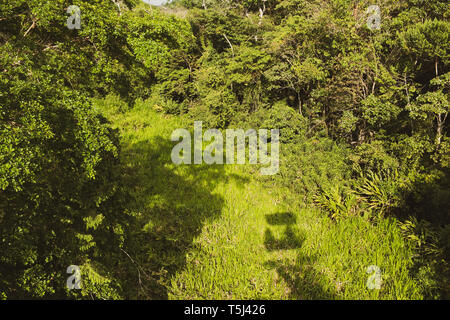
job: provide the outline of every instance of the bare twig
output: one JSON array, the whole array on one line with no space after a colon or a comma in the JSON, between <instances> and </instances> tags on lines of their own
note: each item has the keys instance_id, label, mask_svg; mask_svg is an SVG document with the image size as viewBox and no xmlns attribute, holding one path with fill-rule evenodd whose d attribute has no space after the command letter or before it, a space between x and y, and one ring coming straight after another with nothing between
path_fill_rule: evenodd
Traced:
<instances>
[{"instance_id":1,"label":"bare twig","mask_svg":"<svg viewBox=\"0 0 450 320\"><path fill-rule=\"evenodd\" d=\"M223 35L226 40L230 46L232 52L233 58L234 56L234 50L232 45L225 33Z\"/></svg>"},{"instance_id":2,"label":"bare twig","mask_svg":"<svg viewBox=\"0 0 450 320\"><path fill-rule=\"evenodd\" d=\"M35 20L34 18L32 24L29 29L25 32L24 37L26 37L29 32L36 26L36 21L37 23L38 19Z\"/></svg>"},{"instance_id":3,"label":"bare twig","mask_svg":"<svg viewBox=\"0 0 450 320\"><path fill-rule=\"evenodd\" d=\"M112 1L118 8L119 12L119 16L121 16L121 12L122 14L120 4L118 0L112 0Z\"/></svg>"},{"instance_id":4,"label":"bare twig","mask_svg":"<svg viewBox=\"0 0 450 320\"><path fill-rule=\"evenodd\" d=\"M141 279L141 272L140 270L142 269L138 263L122 248L119 249L124 252L128 257L136 266L138 273L138 280L139 286L140 286L143 293L148 297L148 296L145 289ZM149 279L151 279L151 277L150 276L146 274L144 270L142 270L143 274Z\"/></svg>"},{"instance_id":5,"label":"bare twig","mask_svg":"<svg viewBox=\"0 0 450 320\"><path fill-rule=\"evenodd\" d=\"M42 50L43 52L51 49L59 47L58 43L57 45L49 45L47 46Z\"/></svg>"},{"instance_id":6,"label":"bare twig","mask_svg":"<svg viewBox=\"0 0 450 320\"><path fill-rule=\"evenodd\" d=\"M259 15L260 19L258 23L258 25L260 25L262 21L264 13L265 13L266 9L265 2L268 0L262 0L263 4L263 8L259 8Z\"/></svg>"}]
</instances>

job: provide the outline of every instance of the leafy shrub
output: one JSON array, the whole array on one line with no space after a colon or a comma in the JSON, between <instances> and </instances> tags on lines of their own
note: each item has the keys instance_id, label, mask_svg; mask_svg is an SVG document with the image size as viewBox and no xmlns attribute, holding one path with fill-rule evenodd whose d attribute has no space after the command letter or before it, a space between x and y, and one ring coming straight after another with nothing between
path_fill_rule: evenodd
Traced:
<instances>
[{"instance_id":1,"label":"leafy shrub","mask_svg":"<svg viewBox=\"0 0 450 320\"><path fill-rule=\"evenodd\" d=\"M63 297L67 294L65 290L66 268L71 264L81 265L90 259L99 263L112 263L115 252L123 242L123 235L118 232L126 221L121 209L119 187L120 170L118 166L118 135L109 126L105 119L91 108L89 99L76 92L56 88L48 83L48 78L25 57L0 56L0 68L5 71L0 76L0 183L0 274L0 293L8 298ZM11 60L23 61L15 67ZM91 290L90 295L97 296Z\"/></svg>"},{"instance_id":2,"label":"leafy shrub","mask_svg":"<svg viewBox=\"0 0 450 320\"><path fill-rule=\"evenodd\" d=\"M314 196L314 202L321 208L330 215L331 218L336 220L337 219L354 215L358 213L357 198L353 193L345 192L337 185L328 189L322 189L319 194Z\"/></svg>"},{"instance_id":3,"label":"leafy shrub","mask_svg":"<svg viewBox=\"0 0 450 320\"><path fill-rule=\"evenodd\" d=\"M403 199L401 193L401 189L402 185L399 174L397 170L386 170L388 171L378 172L369 171L363 175L361 179L356 186L356 194L366 202L369 208L380 214L383 214L387 212L391 212L394 208L399 208L402 204Z\"/></svg>"},{"instance_id":4,"label":"leafy shrub","mask_svg":"<svg viewBox=\"0 0 450 320\"><path fill-rule=\"evenodd\" d=\"M450 266L448 262L448 251L449 243L448 230L450 229L448 225L438 230L429 222L425 220L418 220L415 216L399 223L401 231L404 237L415 250L414 262L414 266L411 272L415 273L417 280L421 286L424 293L427 298L448 298L450 291L450 278L449 276Z\"/></svg>"},{"instance_id":5,"label":"leafy shrub","mask_svg":"<svg viewBox=\"0 0 450 320\"><path fill-rule=\"evenodd\" d=\"M240 115L246 119L241 119L239 124L236 126L246 126L257 129L280 129L280 142L285 143L299 141L304 137L307 127L307 120L303 117L295 110L290 107L283 101L279 101L269 108L261 108L247 116Z\"/></svg>"}]
</instances>

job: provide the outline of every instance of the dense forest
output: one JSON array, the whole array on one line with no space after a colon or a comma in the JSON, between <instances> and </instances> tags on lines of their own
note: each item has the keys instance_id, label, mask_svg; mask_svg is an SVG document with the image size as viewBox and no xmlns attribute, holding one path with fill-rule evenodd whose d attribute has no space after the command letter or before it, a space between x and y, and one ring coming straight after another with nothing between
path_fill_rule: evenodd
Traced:
<instances>
[{"instance_id":1,"label":"dense forest","mask_svg":"<svg viewBox=\"0 0 450 320\"><path fill-rule=\"evenodd\" d=\"M450 151L449 122L450 56L449 52L450 6L443 0L176 0L164 6L153 6L137 0L1 0L0 13L0 299L450 299ZM177 128L192 128L194 121L202 121L204 128L280 128L280 169L276 175L261 176L256 165L175 165L170 162L171 132ZM72 291L66 284L71 265L80 266L81 289ZM375 290L365 283L376 266L382 283Z\"/></svg>"}]
</instances>

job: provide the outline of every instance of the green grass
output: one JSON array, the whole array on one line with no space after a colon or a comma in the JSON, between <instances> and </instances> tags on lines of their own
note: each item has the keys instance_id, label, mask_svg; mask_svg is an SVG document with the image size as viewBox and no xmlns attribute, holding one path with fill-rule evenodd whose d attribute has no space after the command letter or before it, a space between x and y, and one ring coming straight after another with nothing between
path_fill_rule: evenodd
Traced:
<instances>
[{"instance_id":1,"label":"green grass","mask_svg":"<svg viewBox=\"0 0 450 320\"><path fill-rule=\"evenodd\" d=\"M170 152L174 143L169 140L173 129L190 126L185 119L156 113L149 103L138 102L136 107L126 112L120 112L117 101L111 98L94 103L121 132L122 160L127 172L127 177L124 182L135 200L126 208L137 215L139 222L135 229L133 253L144 280L138 283L136 274L128 283L134 298L189 299L421 299L422 295L410 271L413 253L401 236L395 219L380 219L372 222L364 217L354 217L333 221L323 212L300 203L291 191L256 179L250 165L173 165L170 159ZM369 290L365 284L369 276L366 271L370 265L378 265L382 273L382 286L380 290Z\"/></svg>"}]
</instances>

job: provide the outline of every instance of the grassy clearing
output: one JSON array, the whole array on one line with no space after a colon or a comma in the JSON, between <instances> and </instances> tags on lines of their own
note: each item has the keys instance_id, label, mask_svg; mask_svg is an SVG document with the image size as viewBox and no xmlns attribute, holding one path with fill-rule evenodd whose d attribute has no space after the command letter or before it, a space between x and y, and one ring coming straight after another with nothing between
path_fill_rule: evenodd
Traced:
<instances>
[{"instance_id":1,"label":"grassy clearing","mask_svg":"<svg viewBox=\"0 0 450 320\"><path fill-rule=\"evenodd\" d=\"M135 200L127 208L138 216L139 223L134 238L136 242L135 258L146 271L149 281L139 287L133 278L129 285L140 292L133 294L137 298L202 299L421 299L420 290L409 272L413 252L402 239L395 220L385 219L370 221L364 217L353 217L334 222L317 209L305 209L292 192L254 179L249 166L172 165L169 152L174 144L169 139L174 128L189 127L184 119L162 115L154 111L151 105L139 101L133 110L120 112L117 101L110 98L103 101L96 101L96 105L122 133L122 159L130 178L125 181ZM376 265L381 269L382 285L381 290L369 290L366 285L369 275L366 271L369 265Z\"/></svg>"}]
</instances>

